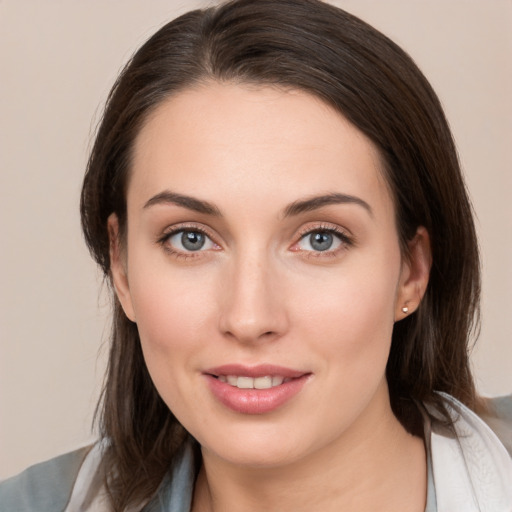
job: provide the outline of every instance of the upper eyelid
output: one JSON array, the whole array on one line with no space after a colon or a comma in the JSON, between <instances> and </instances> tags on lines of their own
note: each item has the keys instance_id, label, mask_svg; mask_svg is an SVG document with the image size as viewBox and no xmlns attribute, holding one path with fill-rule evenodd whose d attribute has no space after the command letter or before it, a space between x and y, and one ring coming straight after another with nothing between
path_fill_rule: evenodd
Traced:
<instances>
[{"instance_id":1,"label":"upper eyelid","mask_svg":"<svg viewBox=\"0 0 512 512\"><path fill-rule=\"evenodd\" d=\"M182 231L191 231L189 232L197 231L202 233L208 236L213 239L215 235L212 234L211 230L204 226L200 224L180 223L181 224L172 225L167 227L162 230L162 237L168 237L171 235L178 233Z\"/></svg>"},{"instance_id":2,"label":"upper eyelid","mask_svg":"<svg viewBox=\"0 0 512 512\"><path fill-rule=\"evenodd\" d=\"M319 223L315 223L309 224L301 228L298 232L298 236L301 237L305 236L314 232L325 231L332 232L337 234L346 236L348 238L353 238L353 237L350 231L336 224L328 222L321 222Z\"/></svg>"}]
</instances>

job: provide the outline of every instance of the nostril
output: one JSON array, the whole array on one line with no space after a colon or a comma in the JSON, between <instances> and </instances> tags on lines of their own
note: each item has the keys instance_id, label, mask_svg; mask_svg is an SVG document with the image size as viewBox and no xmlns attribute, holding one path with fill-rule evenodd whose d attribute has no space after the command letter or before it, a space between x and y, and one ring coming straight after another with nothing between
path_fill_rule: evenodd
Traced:
<instances>
[{"instance_id":1,"label":"nostril","mask_svg":"<svg viewBox=\"0 0 512 512\"><path fill-rule=\"evenodd\" d=\"M277 333L274 331L265 331L267 332L263 332L260 336L257 337L261 340L265 339L266 340L270 338L271 339L275 337L277 337Z\"/></svg>"}]
</instances>

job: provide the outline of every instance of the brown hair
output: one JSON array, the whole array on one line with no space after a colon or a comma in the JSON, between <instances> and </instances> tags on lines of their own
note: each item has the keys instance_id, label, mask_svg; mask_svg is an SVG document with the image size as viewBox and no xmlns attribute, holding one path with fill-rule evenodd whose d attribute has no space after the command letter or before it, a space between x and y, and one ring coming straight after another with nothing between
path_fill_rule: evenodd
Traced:
<instances>
[{"instance_id":1,"label":"brown hair","mask_svg":"<svg viewBox=\"0 0 512 512\"><path fill-rule=\"evenodd\" d=\"M412 403L416 400L442 408L442 399L435 391L445 391L474 408L476 396L468 361L468 342L477 317L480 286L478 250L471 210L452 137L438 98L411 58L389 39L359 19L339 9L315 0L235 0L217 7L189 12L164 26L139 49L122 72L111 91L88 163L81 198L82 226L89 249L110 281L109 241L106 218L115 211L120 221L121 233L126 229L126 187L134 141L147 116L166 98L187 87L212 80L245 83L268 84L307 91L331 105L373 141L383 157L386 177L394 196L398 229L404 255L407 242L421 225L430 233L433 259L429 285L418 311L395 325L387 369L393 411L408 430L416 429ZM143 359L136 325L127 319L113 293L114 317L109 365L100 410L101 435L109 440L105 467L114 510L145 502L154 492L187 434L160 398L150 378Z\"/></svg>"}]
</instances>

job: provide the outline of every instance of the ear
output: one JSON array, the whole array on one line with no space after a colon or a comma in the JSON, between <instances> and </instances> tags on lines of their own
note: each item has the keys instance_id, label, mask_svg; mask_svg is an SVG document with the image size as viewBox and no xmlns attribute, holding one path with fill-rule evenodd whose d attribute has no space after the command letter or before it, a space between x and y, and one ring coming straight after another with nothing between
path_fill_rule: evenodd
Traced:
<instances>
[{"instance_id":1,"label":"ear","mask_svg":"<svg viewBox=\"0 0 512 512\"><path fill-rule=\"evenodd\" d=\"M418 229L413 239L408 244L408 255L403 259L395 309L395 321L401 320L412 313L418 308L427 288L432 261L430 238L426 229L421 226Z\"/></svg>"},{"instance_id":2,"label":"ear","mask_svg":"<svg viewBox=\"0 0 512 512\"><path fill-rule=\"evenodd\" d=\"M108 221L109 244L110 264L110 269L113 283L117 296L126 315L132 322L136 321L130 293L129 284L126 266L126 258L125 249L121 245L119 229L119 223L117 215L114 213L109 216Z\"/></svg>"}]
</instances>

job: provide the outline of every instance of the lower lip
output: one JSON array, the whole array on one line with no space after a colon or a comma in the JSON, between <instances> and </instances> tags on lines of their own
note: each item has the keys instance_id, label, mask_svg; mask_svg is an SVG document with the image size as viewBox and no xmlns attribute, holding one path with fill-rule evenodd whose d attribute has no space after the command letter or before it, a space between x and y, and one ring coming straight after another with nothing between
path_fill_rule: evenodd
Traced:
<instances>
[{"instance_id":1,"label":"lower lip","mask_svg":"<svg viewBox=\"0 0 512 512\"><path fill-rule=\"evenodd\" d=\"M224 405L235 412L252 415L269 413L277 409L290 400L301 391L309 376L307 374L293 379L278 386L266 389L240 389L227 383L222 382L218 379L210 375L206 375L210 389L216 398Z\"/></svg>"}]
</instances>

